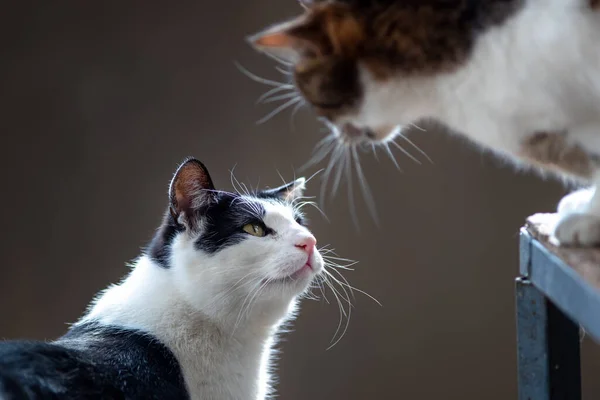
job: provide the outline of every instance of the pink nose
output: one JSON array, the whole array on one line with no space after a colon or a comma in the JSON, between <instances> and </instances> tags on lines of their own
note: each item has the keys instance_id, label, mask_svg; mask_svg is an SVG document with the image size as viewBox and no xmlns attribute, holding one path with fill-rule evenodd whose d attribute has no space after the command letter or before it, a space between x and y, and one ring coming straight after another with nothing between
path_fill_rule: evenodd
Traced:
<instances>
[{"instance_id":1,"label":"pink nose","mask_svg":"<svg viewBox=\"0 0 600 400\"><path fill-rule=\"evenodd\" d=\"M307 236L303 238L295 244L296 247L304 251L308 254L312 254L316 245L316 241L315 237L311 235L312 236Z\"/></svg>"}]
</instances>

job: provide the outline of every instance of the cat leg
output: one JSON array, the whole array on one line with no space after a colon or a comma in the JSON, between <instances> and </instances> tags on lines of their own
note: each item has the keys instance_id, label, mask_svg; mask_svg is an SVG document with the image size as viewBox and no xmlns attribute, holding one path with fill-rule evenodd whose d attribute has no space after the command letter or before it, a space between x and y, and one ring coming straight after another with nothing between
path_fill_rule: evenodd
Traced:
<instances>
[{"instance_id":1,"label":"cat leg","mask_svg":"<svg viewBox=\"0 0 600 400\"><path fill-rule=\"evenodd\" d=\"M588 247L600 245L600 191L596 189L600 183L600 173L596 172L595 186L589 188L579 189L563 197L558 206L559 221L556 226L554 232L554 236L562 246L577 246Z\"/></svg>"}]
</instances>

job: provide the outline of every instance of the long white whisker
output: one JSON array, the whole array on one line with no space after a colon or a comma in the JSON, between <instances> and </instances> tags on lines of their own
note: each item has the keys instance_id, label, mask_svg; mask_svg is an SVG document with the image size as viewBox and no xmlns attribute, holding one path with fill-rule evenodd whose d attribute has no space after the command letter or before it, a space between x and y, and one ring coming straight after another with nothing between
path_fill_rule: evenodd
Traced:
<instances>
[{"instance_id":1,"label":"long white whisker","mask_svg":"<svg viewBox=\"0 0 600 400\"><path fill-rule=\"evenodd\" d=\"M293 89L293 85L289 85L283 84L282 85L271 89L266 92L257 99L256 104L260 104L263 100L274 94L284 90L289 90Z\"/></svg>"},{"instance_id":2,"label":"long white whisker","mask_svg":"<svg viewBox=\"0 0 600 400\"><path fill-rule=\"evenodd\" d=\"M348 194L351 217L356 228L360 231L360 225L359 227L358 219L356 213L356 208L353 195L353 186L352 177L353 179L352 172L351 161L349 156L346 156L344 162L345 160L345 168L347 176L348 184L347 189L348 187Z\"/></svg>"},{"instance_id":3,"label":"long white whisker","mask_svg":"<svg viewBox=\"0 0 600 400\"><path fill-rule=\"evenodd\" d=\"M296 97L278 107L264 117L257 121L257 124L261 124L267 121L282 111L294 104L302 100L301 99L300 97Z\"/></svg>"},{"instance_id":4,"label":"long white whisker","mask_svg":"<svg viewBox=\"0 0 600 400\"><path fill-rule=\"evenodd\" d=\"M275 81L264 78L262 78L252 73L242 66L237 62L235 62L236 67L245 75L251 79L257 82L267 85L272 86L279 87L283 85L286 85L286 83L280 82Z\"/></svg>"},{"instance_id":5,"label":"long white whisker","mask_svg":"<svg viewBox=\"0 0 600 400\"><path fill-rule=\"evenodd\" d=\"M405 136L403 134L399 133L398 136L405 140L407 142L412 146L421 154L432 164L434 164L431 158L419 147Z\"/></svg>"},{"instance_id":6,"label":"long white whisker","mask_svg":"<svg viewBox=\"0 0 600 400\"><path fill-rule=\"evenodd\" d=\"M401 146L397 143L394 141L393 141L388 142L392 144L396 147L407 156L415 162L420 165L422 164L421 162Z\"/></svg>"},{"instance_id":7,"label":"long white whisker","mask_svg":"<svg viewBox=\"0 0 600 400\"><path fill-rule=\"evenodd\" d=\"M402 172L402 170L399 166L390 148L389 147L389 143L385 143L384 147L386 151L386 155L387 153L390 159L391 159L398 171Z\"/></svg>"},{"instance_id":8,"label":"long white whisker","mask_svg":"<svg viewBox=\"0 0 600 400\"><path fill-rule=\"evenodd\" d=\"M359 182L361 186L362 192L366 203L370 213L376 224L379 225L379 220L374 198L373 197L369 186L363 172L357 152L355 147L351 148L352 155L356 169Z\"/></svg>"},{"instance_id":9,"label":"long white whisker","mask_svg":"<svg viewBox=\"0 0 600 400\"><path fill-rule=\"evenodd\" d=\"M347 152L347 148L341 144L339 147L339 153L338 158L336 162L337 167L333 183L332 189L332 193L335 197L341 181L342 174L344 170L344 166L346 158L348 157Z\"/></svg>"},{"instance_id":10,"label":"long white whisker","mask_svg":"<svg viewBox=\"0 0 600 400\"><path fill-rule=\"evenodd\" d=\"M278 101L281 100L287 99L298 96L299 95L295 92L290 92L292 93L287 93L280 95L274 96L266 99L262 102L265 104Z\"/></svg>"}]
</instances>

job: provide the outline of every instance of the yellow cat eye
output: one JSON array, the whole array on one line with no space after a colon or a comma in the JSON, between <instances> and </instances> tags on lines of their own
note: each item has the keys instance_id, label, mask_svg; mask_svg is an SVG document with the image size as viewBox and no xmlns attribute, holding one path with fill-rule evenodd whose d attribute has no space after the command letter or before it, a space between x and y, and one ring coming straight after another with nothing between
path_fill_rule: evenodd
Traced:
<instances>
[{"instance_id":1,"label":"yellow cat eye","mask_svg":"<svg viewBox=\"0 0 600 400\"><path fill-rule=\"evenodd\" d=\"M263 227L257 224L247 224L243 226L243 230L247 233L254 236L261 237L265 236L265 231Z\"/></svg>"}]
</instances>

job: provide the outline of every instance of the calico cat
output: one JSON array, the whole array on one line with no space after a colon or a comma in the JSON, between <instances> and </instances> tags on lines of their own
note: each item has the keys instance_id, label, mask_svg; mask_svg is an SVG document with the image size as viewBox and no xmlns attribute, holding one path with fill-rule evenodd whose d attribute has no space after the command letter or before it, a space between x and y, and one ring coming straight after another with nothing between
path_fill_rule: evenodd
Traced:
<instances>
[{"instance_id":1,"label":"calico cat","mask_svg":"<svg viewBox=\"0 0 600 400\"><path fill-rule=\"evenodd\" d=\"M195 159L189 159L179 167L170 185L168 210L153 240L125 279L101 293L83 317L62 337L50 343L16 341L0 342L0 400L43 399L131 399L262 400L269 394L269 366L273 341L280 325L293 317L298 299L323 270L324 263L314 237L306 227L297 202L306 187L303 177L281 187L244 195L216 190L204 165Z\"/></svg>"},{"instance_id":2,"label":"calico cat","mask_svg":"<svg viewBox=\"0 0 600 400\"><path fill-rule=\"evenodd\" d=\"M472 140L521 165L534 166L591 187L568 194L559 205L560 220L555 229L555 236L562 245L600 245L600 194L594 191L600 181L600 21L600 0L325 0L320 1L303 1L305 12L297 18L274 26L248 39L256 48L292 65L294 85L300 95L333 130L340 142L352 145L386 143L400 133L401 127L425 118L432 118Z\"/></svg>"}]
</instances>

